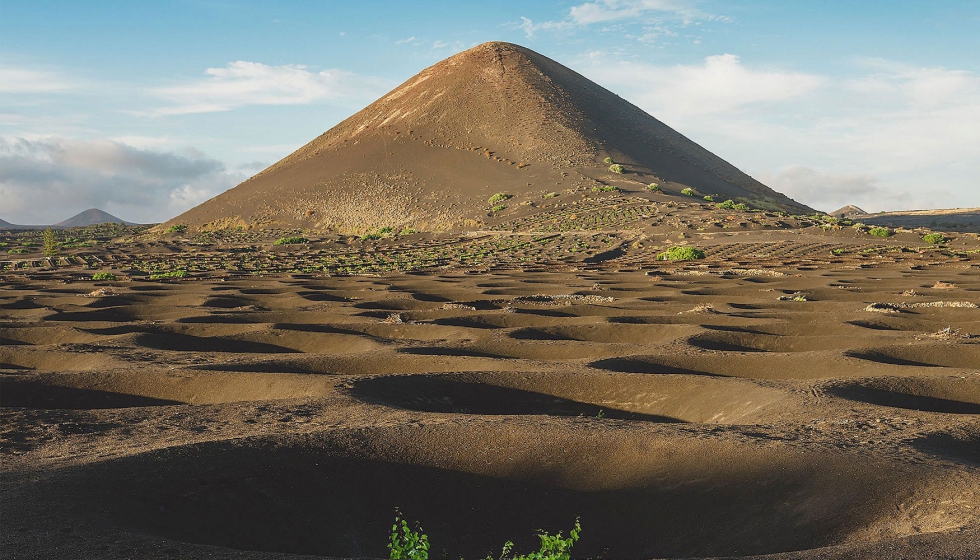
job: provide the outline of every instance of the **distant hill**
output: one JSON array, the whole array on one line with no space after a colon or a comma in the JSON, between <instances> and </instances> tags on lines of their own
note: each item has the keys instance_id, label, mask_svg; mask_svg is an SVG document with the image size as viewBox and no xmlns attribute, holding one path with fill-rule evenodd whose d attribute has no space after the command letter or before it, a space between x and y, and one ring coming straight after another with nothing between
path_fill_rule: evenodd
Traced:
<instances>
[{"instance_id":1,"label":"distant hill","mask_svg":"<svg viewBox=\"0 0 980 560\"><path fill-rule=\"evenodd\" d=\"M104 223L121 223L132 224L129 222L125 222L119 218L99 209L92 208L84 211L76 215L61 222L54 224L53 227L63 228L78 227Z\"/></svg>"},{"instance_id":2,"label":"distant hill","mask_svg":"<svg viewBox=\"0 0 980 560\"><path fill-rule=\"evenodd\" d=\"M510 43L488 42L429 67L389 93L256 176L158 227L158 232L173 224L205 229L297 227L310 230L362 233L382 226L429 231L478 227L537 212L543 196L550 193L572 197L616 188L640 196L652 196L646 185L656 182L664 192L675 195L690 187L700 199L707 194L720 200L731 199L757 207L807 214L813 210L767 187L632 104L568 68L534 51ZM488 213L488 199L500 191L514 198ZM614 173L609 163L622 164Z\"/></svg>"},{"instance_id":3,"label":"distant hill","mask_svg":"<svg viewBox=\"0 0 980 560\"><path fill-rule=\"evenodd\" d=\"M84 211L61 222L51 225L29 225L13 224L0 218L0 229L11 229L26 230L43 229L50 227L57 229L76 227L81 227L104 223L123 223L127 225L136 225L132 222L126 222L117 217L98 209L93 208Z\"/></svg>"},{"instance_id":4,"label":"distant hill","mask_svg":"<svg viewBox=\"0 0 980 560\"><path fill-rule=\"evenodd\" d=\"M847 218L849 219L858 216L867 215L867 212L857 206L851 205L847 205L839 209L829 213L829 215L840 218Z\"/></svg>"},{"instance_id":5,"label":"distant hill","mask_svg":"<svg viewBox=\"0 0 980 560\"><path fill-rule=\"evenodd\" d=\"M980 207L976 208L966 208L886 212L849 216L850 219L868 224L895 227L903 227L910 228L923 227L945 231L980 232Z\"/></svg>"}]
</instances>

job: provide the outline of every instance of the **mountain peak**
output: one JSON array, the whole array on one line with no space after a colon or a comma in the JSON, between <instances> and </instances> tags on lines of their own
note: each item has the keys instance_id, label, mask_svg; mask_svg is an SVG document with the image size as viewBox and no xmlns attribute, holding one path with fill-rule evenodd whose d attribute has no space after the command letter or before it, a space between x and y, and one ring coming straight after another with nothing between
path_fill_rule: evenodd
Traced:
<instances>
[{"instance_id":1,"label":"mountain peak","mask_svg":"<svg viewBox=\"0 0 980 560\"><path fill-rule=\"evenodd\" d=\"M103 223L124 223L123 220L97 208L91 208L54 225L54 227L80 227Z\"/></svg>"},{"instance_id":2,"label":"mountain peak","mask_svg":"<svg viewBox=\"0 0 980 560\"><path fill-rule=\"evenodd\" d=\"M497 192L525 195L614 185L624 191L645 194L647 184L655 182L670 194L689 187L700 194L741 200L757 207L806 212L810 209L766 187L625 100L570 69L523 46L490 41L454 55L426 69L274 165L235 188L169 222L210 229L233 227L290 227L358 233L384 226L430 231L476 226L487 220L487 198ZM624 174L611 173L606 158L623 165Z\"/></svg>"}]
</instances>

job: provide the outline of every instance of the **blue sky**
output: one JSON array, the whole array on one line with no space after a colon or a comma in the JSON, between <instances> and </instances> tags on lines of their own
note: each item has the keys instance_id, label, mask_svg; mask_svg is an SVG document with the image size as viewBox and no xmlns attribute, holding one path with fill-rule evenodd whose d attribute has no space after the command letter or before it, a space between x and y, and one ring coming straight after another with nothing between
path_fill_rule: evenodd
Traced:
<instances>
[{"instance_id":1,"label":"blue sky","mask_svg":"<svg viewBox=\"0 0 980 560\"><path fill-rule=\"evenodd\" d=\"M1 0L0 5L0 218L20 223L50 223L95 206L132 221L161 221L224 191L297 148L427 66L483 41L502 40L522 44L569 66L615 92L763 182L809 205L828 211L851 202L871 211L911 208L980 206L980 1L825 2L653 0L585 0L525 2L251 2L219 0L62 2Z\"/></svg>"}]
</instances>

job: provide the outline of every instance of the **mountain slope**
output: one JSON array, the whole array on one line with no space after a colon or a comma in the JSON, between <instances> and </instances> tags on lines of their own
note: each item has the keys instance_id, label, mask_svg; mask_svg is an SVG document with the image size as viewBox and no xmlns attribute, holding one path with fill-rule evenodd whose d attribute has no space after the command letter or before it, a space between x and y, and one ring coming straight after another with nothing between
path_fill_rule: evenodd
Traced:
<instances>
[{"instance_id":1,"label":"mountain slope","mask_svg":"<svg viewBox=\"0 0 980 560\"><path fill-rule=\"evenodd\" d=\"M253 178L163 225L182 223L194 228L259 227L296 227L357 233L384 226L432 230L477 226L500 219L487 213L487 198L498 191L515 195L511 212L534 213L531 203L547 192L589 192L593 187L612 186L640 193L653 181L672 194L690 186L700 195L740 199L756 206L804 213L810 209L766 187L625 100L558 63L523 47L505 43L485 43L434 65ZM611 173L606 157L624 165L625 174Z\"/></svg>"}]
</instances>

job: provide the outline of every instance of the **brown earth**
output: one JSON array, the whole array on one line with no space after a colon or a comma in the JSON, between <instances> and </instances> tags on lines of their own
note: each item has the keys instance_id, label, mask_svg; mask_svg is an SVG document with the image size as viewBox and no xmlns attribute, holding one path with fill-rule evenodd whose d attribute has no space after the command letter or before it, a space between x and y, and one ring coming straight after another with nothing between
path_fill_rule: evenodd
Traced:
<instances>
[{"instance_id":1,"label":"brown earth","mask_svg":"<svg viewBox=\"0 0 980 560\"><path fill-rule=\"evenodd\" d=\"M563 199L599 188L617 188L626 193L654 199L647 186L654 182L670 194L691 187L699 195L744 202L753 207L801 213L812 210L774 191L611 92L547 57L511 43L484 43L427 68L375 102L241 185L161 225L158 233L174 225L187 225L193 230L300 228L306 231L362 234L383 227L430 232L482 228L505 220L538 214L543 196L553 192ZM489 198L498 192L513 196L495 212ZM622 174L611 172L607 157L624 166Z\"/></svg>"},{"instance_id":2,"label":"brown earth","mask_svg":"<svg viewBox=\"0 0 980 560\"><path fill-rule=\"evenodd\" d=\"M567 531L578 516L584 529L574 556L620 558L759 557L775 559L978 558L980 548L980 239L959 233L945 246L928 246L917 232L901 231L888 238L775 214L726 210L664 194L655 205L618 195L592 194L488 231L456 236L408 235L376 240L324 236L300 245L272 245L276 237L233 231L160 240L122 239L70 250L58 258L31 257L0 262L1 553L4 558L228 558L383 557L396 508L430 535L433 557L482 558L512 539L521 553L537 546L534 530ZM707 258L689 262L657 261L656 254L674 242L698 246ZM184 278L150 278L151 272L188 271ZM98 270L116 273L115 281L91 281Z\"/></svg>"}]
</instances>

